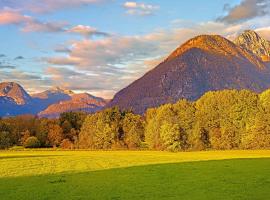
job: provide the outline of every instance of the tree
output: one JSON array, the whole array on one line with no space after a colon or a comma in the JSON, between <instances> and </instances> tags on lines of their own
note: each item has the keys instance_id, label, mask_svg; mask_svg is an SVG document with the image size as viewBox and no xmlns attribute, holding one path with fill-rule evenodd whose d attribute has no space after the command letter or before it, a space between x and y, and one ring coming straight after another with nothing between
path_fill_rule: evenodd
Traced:
<instances>
[{"instance_id":1,"label":"tree","mask_svg":"<svg viewBox=\"0 0 270 200\"><path fill-rule=\"evenodd\" d=\"M146 115L146 116L145 139L151 150L152 149L157 149L155 150L163 149L161 135L161 126L165 123L176 124L178 120L176 110L175 112L174 108L172 104L166 104L156 108L152 109L148 109Z\"/></svg>"},{"instance_id":2,"label":"tree","mask_svg":"<svg viewBox=\"0 0 270 200\"><path fill-rule=\"evenodd\" d=\"M54 123L54 122L48 119L43 118L41 119L40 119L35 136L37 137L41 144L41 146L48 146L49 144L48 139L48 135L50 127L50 124Z\"/></svg>"},{"instance_id":3,"label":"tree","mask_svg":"<svg viewBox=\"0 0 270 200\"><path fill-rule=\"evenodd\" d=\"M6 149L8 148L12 145L10 137L10 133L6 131L0 131L0 149Z\"/></svg>"},{"instance_id":4,"label":"tree","mask_svg":"<svg viewBox=\"0 0 270 200\"><path fill-rule=\"evenodd\" d=\"M124 113L121 113L118 108L110 108L100 112L90 115L86 118L81 129L79 136L79 144L80 148L101 149L107 149L116 148L124 146L124 137L123 128L121 124L121 120L123 119Z\"/></svg>"},{"instance_id":5,"label":"tree","mask_svg":"<svg viewBox=\"0 0 270 200\"><path fill-rule=\"evenodd\" d=\"M61 143L60 147L63 149L74 149L74 144L68 139L64 139Z\"/></svg>"},{"instance_id":6,"label":"tree","mask_svg":"<svg viewBox=\"0 0 270 200\"><path fill-rule=\"evenodd\" d=\"M27 138L24 144L24 147L27 148L36 148L40 147L40 142L37 138L37 137L32 136L32 137Z\"/></svg>"},{"instance_id":7,"label":"tree","mask_svg":"<svg viewBox=\"0 0 270 200\"><path fill-rule=\"evenodd\" d=\"M162 143L163 149L171 151L178 151L180 150L182 145L181 144L181 131L178 124L173 124L166 122L161 126L160 135Z\"/></svg>"},{"instance_id":8,"label":"tree","mask_svg":"<svg viewBox=\"0 0 270 200\"><path fill-rule=\"evenodd\" d=\"M210 148L210 143L209 134L206 130L203 125L202 125L198 122L197 122L194 127L191 134L190 135L188 139L189 139L190 149L193 150L205 150L209 148Z\"/></svg>"},{"instance_id":9,"label":"tree","mask_svg":"<svg viewBox=\"0 0 270 200\"><path fill-rule=\"evenodd\" d=\"M142 142L144 139L144 123L141 116L133 114L134 113L128 112L130 113L125 114L124 118L122 122L123 129L124 135L124 142L129 149L133 149L138 148L140 147Z\"/></svg>"},{"instance_id":10,"label":"tree","mask_svg":"<svg viewBox=\"0 0 270 200\"><path fill-rule=\"evenodd\" d=\"M31 135L30 131L28 130L25 131L20 134L22 135L21 140L21 144L24 145L26 141Z\"/></svg>"},{"instance_id":11,"label":"tree","mask_svg":"<svg viewBox=\"0 0 270 200\"><path fill-rule=\"evenodd\" d=\"M270 112L268 111L261 111L261 112L257 114L254 120L254 123L250 125L246 133L246 134L243 135L242 140L242 148L247 149L269 149L270 147Z\"/></svg>"},{"instance_id":12,"label":"tree","mask_svg":"<svg viewBox=\"0 0 270 200\"><path fill-rule=\"evenodd\" d=\"M48 137L49 144L55 147L59 146L61 143L63 139L63 131L61 127L57 124L50 124L49 128Z\"/></svg>"}]
</instances>

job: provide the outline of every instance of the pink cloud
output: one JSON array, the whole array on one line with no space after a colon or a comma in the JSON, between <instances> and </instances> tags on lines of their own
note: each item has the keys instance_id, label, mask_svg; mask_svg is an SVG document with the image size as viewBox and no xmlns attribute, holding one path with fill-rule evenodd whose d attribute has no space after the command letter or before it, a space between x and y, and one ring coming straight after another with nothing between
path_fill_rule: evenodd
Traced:
<instances>
[{"instance_id":1,"label":"pink cloud","mask_svg":"<svg viewBox=\"0 0 270 200\"><path fill-rule=\"evenodd\" d=\"M71 8L88 5L99 3L108 2L113 0L22 0L24 1L6 0L12 2L12 5L15 6L16 9L20 9L25 11L29 11L37 13L43 13L52 12L58 10L67 8Z\"/></svg>"},{"instance_id":2,"label":"pink cloud","mask_svg":"<svg viewBox=\"0 0 270 200\"><path fill-rule=\"evenodd\" d=\"M99 36L109 36L109 34L104 32L99 31L95 28L90 26L78 25L76 26L75 26L69 29L67 32L80 34L84 36L85 37L96 35Z\"/></svg>"},{"instance_id":3,"label":"pink cloud","mask_svg":"<svg viewBox=\"0 0 270 200\"><path fill-rule=\"evenodd\" d=\"M65 27L68 23L58 22L42 22L33 18L33 17L25 15L16 10L1 10L0 13L0 25L9 25L9 24L21 26L22 28L21 30L24 32L59 32L64 31Z\"/></svg>"},{"instance_id":4,"label":"pink cloud","mask_svg":"<svg viewBox=\"0 0 270 200\"><path fill-rule=\"evenodd\" d=\"M31 17L24 15L23 15L17 11L11 10L4 10L0 11L0 25L15 24L19 24L31 21L32 20Z\"/></svg>"}]
</instances>

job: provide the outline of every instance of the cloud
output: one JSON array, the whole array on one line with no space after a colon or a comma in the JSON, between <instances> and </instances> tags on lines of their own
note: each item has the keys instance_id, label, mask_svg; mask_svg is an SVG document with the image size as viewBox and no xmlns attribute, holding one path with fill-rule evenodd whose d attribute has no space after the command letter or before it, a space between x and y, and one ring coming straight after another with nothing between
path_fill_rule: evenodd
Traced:
<instances>
[{"instance_id":1,"label":"cloud","mask_svg":"<svg viewBox=\"0 0 270 200\"><path fill-rule=\"evenodd\" d=\"M2 69L0 75L0 82L8 81L12 81L16 82L20 84L29 92L43 91L46 87L46 90L52 83L49 79L45 78L38 74L25 72L15 69L13 69L9 71L5 71L5 69Z\"/></svg>"},{"instance_id":2,"label":"cloud","mask_svg":"<svg viewBox=\"0 0 270 200\"><path fill-rule=\"evenodd\" d=\"M0 25L15 24L21 24L32 20L32 18L26 15L23 15L19 12L15 10L7 10L5 9L0 11Z\"/></svg>"},{"instance_id":3,"label":"cloud","mask_svg":"<svg viewBox=\"0 0 270 200\"><path fill-rule=\"evenodd\" d=\"M13 8L16 9L33 12L38 13L46 13L55 11L68 8L72 8L77 7L106 2L113 1L111 0L22 0L24 1L16 0L5 0L2 4L0 1L0 6L4 7L8 6Z\"/></svg>"},{"instance_id":4,"label":"cloud","mask_svg":"<svg viewBox=\"0 0 270 200\"><path fill-rule=\"evenodd\" d=\"M270 27L262 27L264 28L259 28L255 30L258 34L259 34L264 38L270 41Z\"/></svg>"},{"instance_id":5,"label":"cloud","mask_svg":"<svg viewBox=\"0 0 270 200\"><path fill-rule=\"evenodd\" d=\"M65 30L65 26L68 24L64 22L42 22L37 20L33 20L31 21L27 21L29 22L25 23L22 29L23 32L50 32L48 33L64 32Z\"/></svg>"},{"instance_id":6,"label":"cloud","mask_svg":"<svg viewBox=\"0 0 270 200\"><path fill-rule=\"evenodd\" d=\"M57 45L54 50L55 52L60 53L70 53L71 52L70 48L63 45Z\"/></svg>"},{"instance_id":7,"label":"cloud","mask_svg":"<svg viewBox=\"0 0 270 200\"><path fill-rule=\"evenodd\" d=\"M109 37L111 35L110 34L100 31L93 27L89 26L80 25L74 26L70 28L70 27L69 23L65 22L44 22L27 15L24 15L17 10L5 9L4 10L0 10L0 25L16 25L21 27L21 31L26 32L37 32L58 33L74 33L79 34L87 38L93 36L105 37Z\"/></svg>"},{"instance_id":8,"label":"cloud","mask_svg":"<svg viewBox=\"0 0 270 200\"><path fill-rule=\"evenodd\" d=\"M104 75L92 74L86 71L79 71L77 70L64 67L49 67L45 70L45 74L50 77L53 86L54 85L64 87L71 90L79 92L88 92L92 94L92 95L99 96L110 99L115 93L115 91L117 91L121 88L113 86L112 87L112 83L116 83L116 85L120 85L120 82L124 82L116 75Z\"/></svg>"},{"instance_id":9,"label":"cloud","mask_svg":"<svg viewBox=\"0 0 270 200\"><path fill-rule=\"evenodd\" d=\"M240 22L254 18L267 15L268 13L269 15L270 4L270 0L242 0L240 4L233 7L231 7L227 4L224 6L224 10L229 12L225 16L218 18L218 22L219 21L227 23L236 23Z\"/></svg>"},{"instance_id":10,"label":"cloud","mask_svg":"<svg viewBox=\"0 0 270 200\"><path fill-rule=\"evenodd\" d=\"M93 36L97 36L108 37L109 35L108 33L102 32L97 30L96 28L88 26L80 25L76 25L78 26L75 26L69 29L67 32L80 34L85 37Z\"/></svg>"},{"instance_id":11,"label":"cloud","mask_svg":"<svg viewBox=\"0 0 270 200\"><path fill-rule=\"evenodd\" d=\"M0 25L10 25L8 24L14 25L18 25L22 27L21 31L26 32L61 32L65 31L65 26L68 24L61 22L42 22L30 16L21 14L18 10L5 9L0 11Z\"/></svg>"},{"instance_id":12,"label":"cloud","mask_svg":"<svg viewBox=\"0 0 270 200\"><path fill-rule=\"evenodd\" d=\"M1 63L0 64L0 69L16 69L16 66L10 65L5 65Z\"/></svg>"},{"instance_id":13,"label":"cloud","mask_svg":"<svg viewBox=\"0 0 270 200\"><path fill-rule=\"evenodd\" d=\"M22 56L18 56L13 59L15 60L21 60L25 58Z\"/></svg>"},{"instance_id":14,"label":"cloud","mask_svg":"<svg viewBox=\"0 0 270 200\"><path fill-rule=\"evenodd\" d=\"M7 56L4 54L0 54L0 58L3 58Z\"/></svg>"},{"instance_id":15,"label":"cloud","mask_svg":"<svg viewBox=\"0 0 270 200\"><path fill-rule=\"evenodd\" d=\"M155 5L148 4L142 3L133 2L129 1L124 3L123 6L126 10L126 13L130 15L139 15L141 16L152 15L155 11L159 9L159 6Z\"/></svg>"}]
</instances>

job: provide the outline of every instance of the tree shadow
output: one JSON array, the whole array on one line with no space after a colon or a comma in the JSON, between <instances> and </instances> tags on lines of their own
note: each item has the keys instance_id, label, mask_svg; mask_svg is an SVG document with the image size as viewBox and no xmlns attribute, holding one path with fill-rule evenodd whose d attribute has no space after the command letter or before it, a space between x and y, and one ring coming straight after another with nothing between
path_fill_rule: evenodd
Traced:
<instances>
[{"instance_id":1,"label":"tree shadow","mask_svg":"<svg viewBox=\"0 0 270 200\"><path fill-rule=\"evenodd\" d=\"M53 157L66 156L64 155L23 155L19 156L15 155L17 156L0 156L0 160L7 159L11 159L26 158L40 158L49 157Z\"/></svg>"},{"instance_id":2,"label":"tree shadow","mask_svg":"<svg viewBox=\"0 0 270 200\"><path fill-rule=\"evenodd\" d=\"M269 168L270 164L270 158L264 158L260 159L239 159L212 161L201 161L181 163L162 164L150 165L94 171L75 173L50 174L38 176L18 177L0 178L0 195L1 199L21 199L33 199L37 200L42 199L95 199L100 200L105 199L121 199L125 200L140 199L154 200L163 199L185 199L189 200L198 199L226 199L243 199L247 200L260 199L268 199L270 194L270 172Z\"/></svg>"}]
</instances>

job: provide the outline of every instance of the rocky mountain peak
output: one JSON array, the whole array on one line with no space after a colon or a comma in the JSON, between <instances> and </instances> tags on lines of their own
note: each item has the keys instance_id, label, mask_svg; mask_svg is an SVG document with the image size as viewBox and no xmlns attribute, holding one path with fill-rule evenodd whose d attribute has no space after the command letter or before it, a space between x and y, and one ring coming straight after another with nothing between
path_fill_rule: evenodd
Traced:
<instances>
[{"instance_id":1,"label":"rocky mountain peak","mask_svg":"<svg viewBox=\"0 0 270 200\"><path fill-rule=\"evenodd\" d=\"M242 48L247 50L253 53L264 61L270 61L270 42L263 38L258 34L254 31L250 30L246 30L241 34L234 40L234 43Z\"/></svg>"},{"instance_id":2,"label":"rocky mountain peak","mask_svg":"<svg viewBox=\"0 0 270 200\"><path fill-rule=\"evenodd\" d=\"M62 93L70 95L73 95L75 93L73 91L62 88L62 87L57 86L55 87L51 88L53 89L47 90L53 93Z\"/></svg>"},{"instance_id":3,"label":"rocky mountain peak","mask_svg":"<svg viewBox=\"0 0 270 200\"><path fill-rule=\"evenodd\" d=\"M23 105L28 103L31 99L30 95L23 89L23 87L18 84L14 82L3 82L1 83L0 84L0 96L3 97L8 97L12 99L19 105Z\"/></svg>"}]
</instances>

